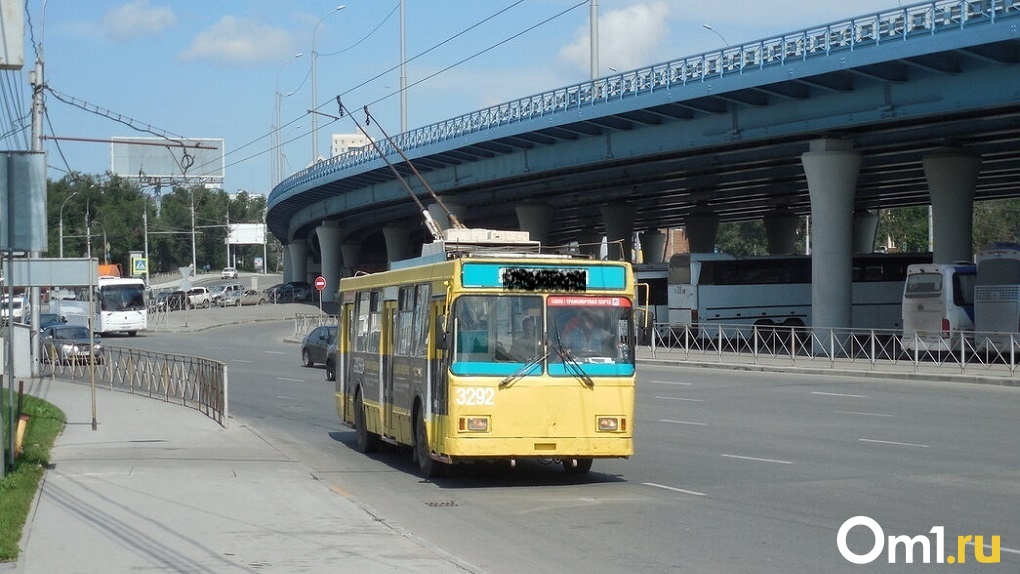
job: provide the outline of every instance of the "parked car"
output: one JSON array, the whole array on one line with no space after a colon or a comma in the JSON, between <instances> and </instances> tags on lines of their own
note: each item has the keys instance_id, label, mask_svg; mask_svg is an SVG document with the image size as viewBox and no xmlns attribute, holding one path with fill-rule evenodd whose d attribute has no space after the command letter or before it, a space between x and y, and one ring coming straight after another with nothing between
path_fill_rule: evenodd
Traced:
<instances>
[{"instance_id":1,"label":"parked car","mask_svg":"<svg viewBox=\"0 0 1020 574\"><path fill-rule=\"evenodd\" d=\"M238 270L234 267L224 267L221 273L221 279L238 279Z\"/></svg>"},{"instance_id":2,"label":"parked car","mask_svg":"<svg viewBox=\"0 0 1020 574\"><path fill-rule=\"evenodd\" d=\"M296 302L302 302L310 299L312 288L310 284L306 282L289 282L272 288L267 291L267 295L270 301L277 303Z\"/></svg>"},{"instance_id":3,"label":"parked car","mask_svg":"<svg viewBox=\"0 0 1020 574\"><path fill-rule=\"evenodd\" d=\"M212 302L211 295L208 288L203 286L197 286L189 289L187 292L189 303L192 308L198 307L209 308Z\"/></svg>"},{"instance_id":4,"label":"parked car","mask_svg":"<svg viewBox=\"0 0 1020 574\"><path fill-rule=\"evenodd\" d=\"M181 290L173 290L157 292L151 304L154 311L168 311L181 310L185 309L188 304L188 298L186 293Z\"/></svg>"},{"instance_id":5,"label":"parked car","mask_svg":"<svg viewBox=\"0 0 1020 574\"><path fill-rule=\"evenodd\" d=\"M243 291L247 288L243 283L225 283L223 284L213 285L210 289L211 302L214 304L218 304L220 298L222 298L225 294L237 291Z\"/></svg>"},{"instance_id":6,"label":"parked car","mask_svg":"<svg viewBox=\"0 0 1020 574\"><path fill-rule=\"evenodd\" d=\"M306 367L313 367L316 363L325 364L327 353L329 346L333 344L336 339L337 333L337 325L324 325L315 328L304 337L302 342L301 349L302 365Z\"/></svg>"},{"instance_id":7,"label":"parked car","mask_svg":"<svg viewBox=\"0 0 1020 574\"><path fill-rule=\"evenodd\" d=\"M39 330L41 330L52 325L56 325L65 324L67 321L65 317L56 313L40 313L39 318ZM26 321L30 324L31 315L30 314Z\"/></svg>"},{"instance_id":8,"label":"parked car","mask_svg":"<svg viewBox=\"0 0 1020 574\"><path fill-rule=\"evenodd\" d=\"M253 305L264 305L267 301L266 295L254 289L246 289L244 290L236 290L228 291L223 295L217 299L217 304L222 307L232 306Z\"/></svg>"},{"instance_id":9,"label":"parked car","mask_svg":"<svg viewBox=\"0 0 1020 574\"><path fill-rule=\"evenodd\" d=\"M41 331L40 338L42 350L43 360L56 364L64 364L87 363L94 358L95 364L101 364L103 360L103 349L99 336L94 336L90 342L90 332L87 326L60 324L47 327Z\"/></svg>"},{"instance_id":10,"label":"parked car","mask_svg":"<svg viewBox=\"0 0 1020 574\"><path fill-rule=\"evenodd\" d=\"M31 312L31 308L26 298L22 296L16 296L12 299L4 297L0 306L0 314L5 324L8 316L13 314L13 320L20 323L26 321Z\"/></svg>"}]
</instances>

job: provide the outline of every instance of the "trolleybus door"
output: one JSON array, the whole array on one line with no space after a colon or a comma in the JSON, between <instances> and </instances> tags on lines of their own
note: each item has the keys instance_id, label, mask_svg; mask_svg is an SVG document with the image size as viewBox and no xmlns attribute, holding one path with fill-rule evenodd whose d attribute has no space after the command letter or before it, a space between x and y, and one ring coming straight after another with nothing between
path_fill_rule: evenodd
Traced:
<instances>
[{"instance_id":1,"label":"trolleybus door","mask_svg":"<svg viewBox=\"0 0 1020 574\"><path fill-rule=\"evenodd\" d=\"M382 394L381 398L382 414L380 433L385 436L392 436L395 432L390 428L393 420L394 386L394 369L395 337L396 301L388 300L384 302L383 314L384 326L384 347L380 350L384 361L381 372L381 386Z\"/></svg>"}]
</instances>

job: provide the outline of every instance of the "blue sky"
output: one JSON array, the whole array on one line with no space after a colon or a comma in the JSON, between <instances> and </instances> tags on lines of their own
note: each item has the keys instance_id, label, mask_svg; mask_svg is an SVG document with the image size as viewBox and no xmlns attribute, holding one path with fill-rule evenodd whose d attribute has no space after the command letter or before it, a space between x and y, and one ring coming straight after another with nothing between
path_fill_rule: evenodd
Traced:
<instances>
[{"instance_id":1,"label":"blue sky","mask_svg":"<svg viewBox=\"0 0 1020 574\"><path fill-rule=\"evenodd\" d=\"M225 139L226 157L224 190L267 194L271 187L273 153L270 139L277 90L285 95L281 101L286 176L311 162L311 56L313 37L318 55L316 102L329 114L336 110L325 104L340 93L350 110L366 105L390 135L400 132L399 65L399 0L87 0L27 0L32 29L26 31L26 42L43 42L46 84L57 92L159 130L186 137ZM505 101L588 79L589 2L582 0L406 0L407 125L411 129ZM604 75L723 47L723 38L732 45L898 6L896 0L789 0L710 2L691 0L599 0L600 71ZM45 134L58 137L106 140L114 137L150 135L48 96ZM102 175L110 166L110 144L47 139L49 178L60 178L68 170ZM328 154L330 133L356 133L357 127L347 118L336 122L319 115L319 154ZM28 66L18 76L28 104ZM30 44L25 59L35 59Z\"/></svg>"}]
</instances>

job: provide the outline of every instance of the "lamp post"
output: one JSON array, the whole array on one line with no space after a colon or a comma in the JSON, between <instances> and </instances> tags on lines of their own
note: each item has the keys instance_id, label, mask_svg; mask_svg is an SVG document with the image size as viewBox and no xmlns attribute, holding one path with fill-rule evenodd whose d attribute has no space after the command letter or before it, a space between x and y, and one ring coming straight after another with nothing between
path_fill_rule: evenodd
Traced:
<instances>
[{"instance_id":1,"label":"lamp post","mask_svg":"<svg viewBox=\"0 0 1020 574\"><path fill-rule=\"evenodd\" d=\"M724 46L730 46L730 43L716 30L712 26L708 24L703 24L704 28L712 32L720 38L724 42Z\"/></svg>"},{"instance_id":2,"label":"lamp post","mask_svg":"<svg viewBox=\"0 0 1020 574\"><path fill-rule=\"evenodd\" d=\"M318 155L317 134L318 125L317 120L317 80L316 76L317 52L315 47L317 31L320 24L330 15L346 8L346 5L340 5L320 18L313 29L312 39L311 60L311 81L312 103L311 109L312 123L312 164L316 163Z\"/></svg>"},{"instance_id":3,"label":"lamp post","mask_svg":"<svg viewBox=\"0 0 1020 574\"><path fill-rule=\"evenodd\" d=\"M77 194L77 190L69 195L62 203L59 212L59 256L62 260L64 256L64 237L63 214L64 207L69 199Z\"/></svg>"},{"instance_id":4,"label":"lamp post","mask_svg":"<svg viewBox=\"0 0 1020 574\"><path fill-rule=\"evenodd\" d=\"M280 134L281 126L281 101L283 97L288 97L294 94L294 90L285 95L287 96L282 95L279 88L281 74L286 65L304 55L299 52L293 56L281 65L276 76L275 91L275 122L273 131L275 142L275 153L273 159L273 172L271 176L273 188L283 179L282 160L280 156L281 152L282 139Z\"/></svg>"}]
</instances>

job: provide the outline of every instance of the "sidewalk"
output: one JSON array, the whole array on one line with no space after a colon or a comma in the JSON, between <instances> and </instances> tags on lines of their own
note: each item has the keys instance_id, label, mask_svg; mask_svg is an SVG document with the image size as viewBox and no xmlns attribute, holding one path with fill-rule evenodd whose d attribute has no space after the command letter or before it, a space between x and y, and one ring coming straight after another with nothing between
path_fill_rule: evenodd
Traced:
<instances>
[{"instance_id":1,"label":"sidewalk","mask_svg":"<svg viewBox=\"0 0 1020 574\"><path fill-rule=\"evenodd\" d=\"M173 572L363 572L462 573L467 571L439 552L387 526L352 499L316 479L309 469L270 445L242 421L234 420L225 430L196 410L118 391L97 388L97 430L92 430L91 389L86 385L61 381L34 381L27 392L57 405L67 415L67 426L57 440L52 459L22 537L19 562L0 565L0 570L28 574L119 572L153 570Z\"/></svg>"},{"instance_id":2,"label":"sidewalk","mask_svg":"<svg viewBox=\"0 0 1020 574\"><path fill-rule=\"evenodd\" d=\"M88 385L44 378L27 383L26 392L56 405L67 415L67 424L52 452L52 467L47 471L24 529L19 562L0 564L0 572L31 574L118 572L151 570L169 572L257 572L464 573L472 570L410 534L393 529L356 500L318 480L311 470L268 443L242 420L233 417L225 429L197 410L105 388L96 388L96 431L92 430L92 392ZM170 324L157 326L153 331L198 331L228 323L292 318L295 313L315 313L318 308L305 304L189 311L186 328L183 314L174 313Z\"/></svg>"}]
</instances>

